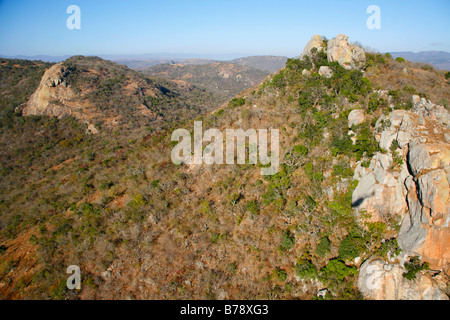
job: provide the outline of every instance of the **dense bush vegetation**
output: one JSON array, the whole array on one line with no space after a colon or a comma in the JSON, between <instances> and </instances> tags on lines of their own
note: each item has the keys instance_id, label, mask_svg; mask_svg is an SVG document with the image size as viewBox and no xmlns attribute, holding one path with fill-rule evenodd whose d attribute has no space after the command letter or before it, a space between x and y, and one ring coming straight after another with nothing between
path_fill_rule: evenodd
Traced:
<instances>
[{"instance_id":1,"label":"dense bush vegetation","mask_svg":"<svg viewBox=\"0 0 450 320\"><path fill-rule=\"evenodd\" d=\"M319 289L327 288L327 299L360 299L355 283L358 268L357 257L362 261L373 255L386 258L399 254L397 239L398 225L393 221L369 223L354 214L352 196L358 182L352 180L355 161L360 160L366 164L374 153L380 151L374 137L374 125L379 116L390 111L389 99L396 108L407 108L412 94L421 92L428 97L440 95L438 85L419 86L412 75L404 75L403 69L408 62L400 64L387 55L369 54L365 72L344 69L335 63L329 63L322 53L316 51L310 59L288 59L285 69L275 74L257 88L244 92L228 102L228 106L200 116L205 128L280 128L280 170L276 175L260 177L260 165L174 165L170 160L172 131L182 127L192 132L192 119L211 101L206 93L202 96L196 89L186 96L172 84L141 77L142 82L157 89L158 94L139 96L138 102L169 119L164 125L141 124L139 117L130 115L130 102L124 94L127 78L135 76L114 65L104 65L96 59L76 57L66 62L70 69L69 82L81 91L92 84L88 99L107 113L116 105L118 113L126 115L129 122L114 129L103 128L98 135L87 134L85 124L72 118L23 117L13 111L37 88L44 65L33 71L20 70L19 82L1 80L2 108L5 112L0 130L1 145L0 240L0 278L16 291L0 291L4 297L74 299L78 297L168 299L209 299L227 296L231 299L314 299ZM75 264L82 266L83 288L80 293L65 289L65 266ZM357 107L367 112L366 122L351 128L353 136L348 135L348 113ZM427 266L413 259L405 266L411 279ZM31 262L9 250L13 246L25 247L36 256ZM317 71L322 64L334 70L331 78L321 77ZM108 75L98 78L86 72L88 68ZM381 88L386 88L391 98L382 98ZM393 70L395 77L389 78L386 70ZM22 88L20 81L34 84ZM421 69L421 75L436 72ZM306 69L310 72L310 76L301 74Z\"/></svg>"}]
</instances>

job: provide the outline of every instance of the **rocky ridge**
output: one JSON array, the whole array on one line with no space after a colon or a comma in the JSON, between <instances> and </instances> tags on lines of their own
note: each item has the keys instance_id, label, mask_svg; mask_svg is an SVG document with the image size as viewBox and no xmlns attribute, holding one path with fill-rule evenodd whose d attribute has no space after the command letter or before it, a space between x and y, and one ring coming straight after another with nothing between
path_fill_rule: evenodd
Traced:
<instances>
[{"instance_id":1,"label":"rocky ridge","mask_svg":"<svg viewBox=\"0 0 450 320\"><path fill-rule=\"evenodd\" d=\"M405 260L407 256L420 256L422 261L426 261L439 277L449 277L450 247L450 147L450 117L444 107L436 105L418 96L412 96L412 110L394 110L388 115L381 116L376 123L374 135L382 151L375 154L366 168L360 161L357 165L354 177L359 183L352 196L353 207L359 214L368 213L373 221L381 221L397 216L402 223L397 238L404 255L400 260ZM384 262L369 259L361 267L358 284L359 288L369 299L416 299L447 298L437 291L436 282L428 275L420 275L416 281L412 282L401 277L402 262ZM354 114L349 117L349 127L356 123ZM378 286L367 286L368 281L377 282Z\"/></svg>"}]
</instances>

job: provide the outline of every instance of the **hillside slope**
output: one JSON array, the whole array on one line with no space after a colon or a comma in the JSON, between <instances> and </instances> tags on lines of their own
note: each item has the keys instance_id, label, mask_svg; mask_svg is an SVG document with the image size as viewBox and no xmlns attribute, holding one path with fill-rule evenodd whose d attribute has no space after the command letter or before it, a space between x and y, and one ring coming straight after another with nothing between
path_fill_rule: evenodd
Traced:
<instances>
[{"instance_id":1,"label":"hillside slope","mask_svg":"<svg viewBox=\"0 0 450 320\"><path fill-rule=\"evenodd\" d=\"M100 58L76 56L54 65L45 73L39 86L24 106L22 111L24 115L48 115L60 118L71 116L84 121L89 125L92 131L97 132L102 125L111 127L121 125L134 127L139 126L148 126L153 123L161 124L165 121L179 119L206 112L217 104L216 97L211 93L181 81L175 82L151 79L125 67Z\"/></svg>"},{"instance_id":2,"label":"hillside slope","mask_svg":"<svg viewBox=\"0 0 450 320\"><path fill-rule=\"evenodd\" d=\"M413 62L419 62L429 64L436 68L445 70L450 71L450 53L442 51L423 51L421 52L392 52L391 55L395 58L402 57Z\"/></svg>"},{"instance_id":3,"label":"hillside slope","mask_svg":"<svg viewBox=\"0 0 450 320\"><path fill-rule=\"evenodd\" d=\"M288 58L279 56L251 56L242 58L234 59L229 62L233 63L252 67L265 72L272 73L284 67L286 62Z\"/></svg>"},{"instance_id":4,"label":"hillside slope","mask_svg":"<svg viewBox=\"0 0 450 320\"><path fill-rule=\"evenodd\" d=\"M162 129L131 140L121 140L121 133L88 135L73 118L47 120L42 117L19 117L37 133L22 140L25 147L6 141L12 134L23 135L23 127L1 128L4 154L0 198L0 256L0 294L1 298L102 299L384 299L389 298L422 299L448 299L448 220L449 142L448 83L441 72L416 68L414 64L398 62L384 55L351 50L344 36L318 44L302 59L289 59L283 69L241 93L220 108L197 118L206 129L279 129L280 163L278 174L261 176L262 164L174 164L171 160L173 130L181 128L193 132L193 118L171 123ZM81 292L66 289L68 265L80 265L83 282Z\"/></svg>"},{"instance_id":5,"label":"hillside slope","mask_svg":"<svg viewBox=\"0 0 450 320\"><path fill-rule=\"evenodd\" d=\"M166 64L159 65L140 70L139 71L146 75L160 77L165 79L178 80L182 80L204 88L222 97L221 103L225 102L244 90L260 82L268 74L264 72L251 67L243 66L231 63L227 63L217 62L217 63L198 65Z\"/></svg>"}]
</instances>

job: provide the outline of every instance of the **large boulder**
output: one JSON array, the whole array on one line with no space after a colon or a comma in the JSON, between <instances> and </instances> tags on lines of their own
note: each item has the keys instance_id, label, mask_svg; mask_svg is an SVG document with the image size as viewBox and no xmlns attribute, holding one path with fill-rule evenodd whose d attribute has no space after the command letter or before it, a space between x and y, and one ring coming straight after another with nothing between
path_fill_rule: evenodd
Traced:
<instances>
[{"instance_id":1,"label":"large boulder","mask_svg":"<svg viewBox=\"0 0 450 320\"><path fill-rule=\"evenodd\" d=\"M311 51L313 48L317 48L319 51L324 49L324 42L321 36L319 35L314 35L305 47L301 56L302 57L311 55Z\"/></svg>"},{"instance_id":2,"label":"large boulder","mask_svg":"<svg viewBox=\"0 0 450 320\"><path fill-rule=\"evenodd\" d=\"M363 68L365 61L365 55L364 51L361 47L353 45L348 43L348 36L341 34L335 38L328 41L327 47L327 51L328 61L332 62L336 61L347 70L358 68Z\"/></svg>"},{"instance_id":3,"label":"large boulder","mask_svg":"<svg viewBox=\"0 0 450 320\"><path fill-rule=\"evenodd\" d=\"M359 109L355 109L350 112L348 116L348 127L350 128L354 125L358 125L364 122L365 120L365 115L364 110Z\"/></svg>"},{"instance_id":4,"label":"large boulder","mask_svg":"<svg viewBox=\"0 0 450 320\"><path fill-rule=\"evenodd\" d=\"M372 260L369 259L361 265L357 283L359 291L363 294L366 299L377 300L448 300L448 297L440 289L437 283L430 275L418 274L416 279L412 281L405 278L402 274L407 271L398 264L391 264L378 259Z\"/></svg>"}]
</instances>

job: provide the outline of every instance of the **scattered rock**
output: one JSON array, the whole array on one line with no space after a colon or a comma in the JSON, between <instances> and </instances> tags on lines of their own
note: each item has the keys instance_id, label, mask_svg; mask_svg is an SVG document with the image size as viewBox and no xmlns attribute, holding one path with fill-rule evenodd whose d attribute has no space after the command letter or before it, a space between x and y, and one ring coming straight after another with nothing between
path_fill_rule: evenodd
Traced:
<instances>
[{"instance_id":1,"label":"scattered rock","mask_svg":"<svg viewBox=\"0 0 450 320\"><path fill-rule=\"evenodd\" d=\"M412 98L412 102L413 106L415 106L419 104L420 100L420 96L416 95L413 95Z\"/></svg>"},{"instance_id":2,"label":"scattered rock","mask_svg":"<svg viewBox=\"0 0 450 320\"><path fill-rule=\"evenodd\" d=\"M220 300L224 300L228 299L228 293L224 290L219 290L219 292L217 294L217 299Z\"/></svg>"},{"instance_id":3,"label":"scattered rock","mask_svg":"<svg viewBox=\"0 0 450 320\"><path fill-rule=\"evenodd\" d=\"M321 66L319 69L319 75L323 76L327 78L331 78L333 76L333 72L331 68L327 66Z\"/></svg>"},{"instance_id":4,"label":"scattered rock","mask_svg":"<svg viewBox=\"0 0 450 320\"><path fill-rule=\"evenodd\" d=\"M359 109L355 109L350 112L348 116L348 127L350 128L354 125L358 125L364 122L365 120L365 114L363 110Z\"/></svg>"},{"instance_id":5,"label":"scattered rock","mask_svg":"<svg viewBox=\"0 0 450 320\"><path fill-rule=\"evenodd\" d=\"M320 297L325 298L328 291L327 289L321 289L323 290L319 290L317 293L317 297Z\"/></svg>"}]
</instances>

